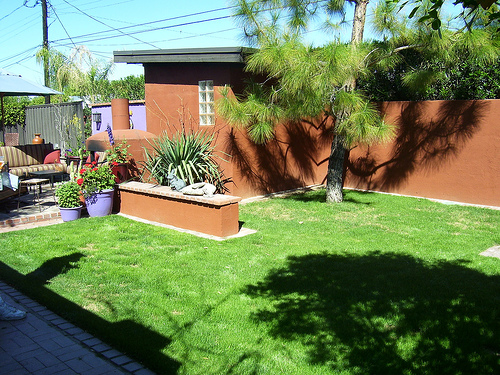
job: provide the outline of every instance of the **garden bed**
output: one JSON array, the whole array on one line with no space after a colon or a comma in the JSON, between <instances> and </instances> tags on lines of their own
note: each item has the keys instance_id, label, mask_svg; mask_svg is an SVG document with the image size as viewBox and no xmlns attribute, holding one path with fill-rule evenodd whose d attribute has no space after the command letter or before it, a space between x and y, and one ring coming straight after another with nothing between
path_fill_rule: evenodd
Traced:
<instances>
[{"instance_id":1,"label":"garden bed","mask_svg":"<svg viewBox=\"0 0 500 375\"><path fill-rule=\"evenodd\" d=\"M239 203L241 198L233 196L216 194L212 197L200 196L189 196L173 190L169 187L139 182L128 182L118 185L119 212L128 215L177 227L220 237L225 237L237 234L239 230Z\"/></svg>"}]
</instances>

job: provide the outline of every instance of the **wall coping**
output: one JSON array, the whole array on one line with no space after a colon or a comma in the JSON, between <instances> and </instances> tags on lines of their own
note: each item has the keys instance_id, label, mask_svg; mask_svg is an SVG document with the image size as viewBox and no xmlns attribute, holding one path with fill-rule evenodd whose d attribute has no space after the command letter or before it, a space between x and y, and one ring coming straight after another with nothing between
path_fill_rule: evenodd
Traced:
<instances>
[{"instance_id":1,"label":"wall coping","mask_svg":"<svg viewBox=\"0 0 500 375\"><path fill-rule=\"evenodd\" d=\"M152 195L159 196L181 201L201 203L202 204L216 206L224 206L240 202L242 198L234 196L220 194L216 194L212 197L202 196L197 196L185 195L177 191L172 190L171 187L148 183L133 181L121 183L117 186L119 190Z\"/></svg>"}]
</instances>

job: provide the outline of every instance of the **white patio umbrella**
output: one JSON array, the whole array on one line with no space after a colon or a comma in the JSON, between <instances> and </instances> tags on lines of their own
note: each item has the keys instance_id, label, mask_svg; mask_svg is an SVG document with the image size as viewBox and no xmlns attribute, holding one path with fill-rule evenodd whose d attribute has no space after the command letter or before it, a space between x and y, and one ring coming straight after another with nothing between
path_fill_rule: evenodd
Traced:
<instances>
[{"instance_id":1,"label":"white patio umbrella","mask_svg":"<svg viewBox=\"0 0 500 375\"><path fill-rule=\"evenodd\" d=\"M36 84L26 80L19 75L13 74L0 70L0 96L2 120L2 129L4 124L4 105L3 100L4 96L28 96L51 95L61 94L61 93L45 86Z\"/></svg>"}]
</instances>

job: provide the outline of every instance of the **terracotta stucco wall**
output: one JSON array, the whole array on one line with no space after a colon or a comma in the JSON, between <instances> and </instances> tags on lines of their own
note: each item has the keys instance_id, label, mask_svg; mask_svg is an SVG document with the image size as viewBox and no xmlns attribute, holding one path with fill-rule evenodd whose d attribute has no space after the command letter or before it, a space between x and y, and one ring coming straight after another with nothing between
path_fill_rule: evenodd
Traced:
<instances>
[{"instance_id":1,"label":"terracotta stucco wall","mask_svg":"<svg viewBox=\"0 0 500 375\"><path fill-rule=\"evenodd\" d=\"M389 102L381 104L381 110L396 127L396 138L387 144L368 147L357 147L351 151L346 176L346 187L365 189L488 205L500 206L499 188L500 184L500 133L498 123L500 116L500 100L474 101ZM226 177L230 177L233 182L227 185L231 194L243 197L248 197L315 184L325 183L325 179L332 134L329 126L319 123L288 124L280 126L276 133L276 139L263 146L250 142L245 132L230 129L221 117L216 116L216 126L204 127L217 135L217 149L230 155L227 162L219 161ZM181 128L181 121L188 128L198 129L198 91L197 84L199 80L214 80L215 90L226 84L232 85L236 95L242 91L245 76L241 64L219 64L151 64L145 66L146 84L147 127L149 132L159 134L166 129L171 133Z\"/></svg>"},{"instance_id":2,"label":"terracotta stucco wall","mask_svg":"<svg viewBox=\"0 0 500 375\"><path fill-rule=\"evenodd\" d=\"M381 104L381 110L387 115L387 120L392 122L397 126L396 136L393 141L387 144L368 147L358 147L351 151L345 186L350 187L463 202L484 205L500 206L500 100L484 100L480 101L437 101L415 102L391 102Z\"/></svg>"},{"instance_id":3,"label":"terracotta stucco wall","mask_svg":"<svg viewBox=\"0 0 500 375\"><path fill-rule=\"evenodd\" d=\"M201 126L216 135L216 147L221 157L218 161L226 177L233 181L226 185L230 194L242 197L248 197L315 184L323 183L326 175L327 159L331 143L331 131L325 124L289 124L281 126L276 133L276 139L263 146L250 142L245 131L232 130L222 118L216 115L216 126ZM222 64L191 64L189 68L184 64L152 64L145 67L146 89L147 131L158 135L165 131L170 134L181 129L181 122L188 129L199 129L198 110L198 80L213 80L215 88L215 99L221 98L217 90L228 83L237 94L243 89L244 75L241 64Z\"/></svg>"}]
</instances>

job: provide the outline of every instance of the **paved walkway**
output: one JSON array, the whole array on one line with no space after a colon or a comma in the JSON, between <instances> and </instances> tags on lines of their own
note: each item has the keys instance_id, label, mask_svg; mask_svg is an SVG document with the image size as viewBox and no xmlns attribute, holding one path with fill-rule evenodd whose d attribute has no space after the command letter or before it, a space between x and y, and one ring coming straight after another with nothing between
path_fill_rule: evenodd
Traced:
<instances>
[{"instance_id":1,"label":"paved walkway","mask_svg":"<svg viewBox=\"0 0 500 375\"><path fill-rule=\"evenodd\" d=\"M42 193L40 196L40 204L33 205L33 191L28 194L21 195L20 199L19 210L18 207L18 197L13 197L0 201L0 233L8 231L23 229L62 222L59 211L54 199L53 192L48 183L42 186Z\"/></svg>"},{"instance_id":2,"label":"paved walkway","mask_svg":"<svg viewBox=\"0 0 500 375\"><path fill-rule=\"evenodd\" d=\"M14 321L0 321L0 374L19 375L33 374L40 375L62 375L83 374L87 375L114 374L151 375L155 374L133 360L55 314L1 281L0 282L0 294L4 301L17 308L28 312L25 319Z\"/></svg>"}]
</instances>

